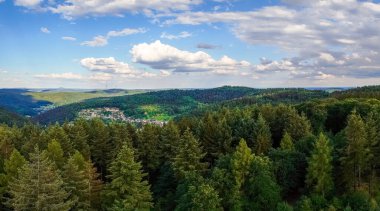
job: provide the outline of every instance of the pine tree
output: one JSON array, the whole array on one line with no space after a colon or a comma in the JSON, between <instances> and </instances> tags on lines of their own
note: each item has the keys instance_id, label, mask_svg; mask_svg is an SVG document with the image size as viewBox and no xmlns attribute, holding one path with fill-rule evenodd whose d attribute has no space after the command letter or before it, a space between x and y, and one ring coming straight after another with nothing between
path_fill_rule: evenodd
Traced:
<instances>
[{"instance_id":1,"label":"pine tree","mask_svg":"<svg viewBox=\"0 0 380 211\"><path fill-rule=\"evenodd\" d=\"M1 201L8 198L3 196L8 190L8 185L11 180L18 177L19 173L18 173L20 168L21 169L26 163L27 162L23 156L15 149L14 149L11 154L9 158L10 159L5 160L4 165L4 173L0 173L0 193Z\"/></svg>"},{"instance_id":2,"label":"pine tree","mask_svg":"<svg viewBox=\"0 0 380 211\"><path fill-rule=\"evenodd\" d=\"M362 179L362 172L366 169L367 165L368 157L368 153L366 135L366 131L365 124L360 116L354 111L348 117L347 127L345 129L345 133L347 141L347 145L344 151L344 155L342 159L342 162L344 170L344 178L346 182L349 186L352 186L355 190L361 187Z\"/></svg>"},{"instance_id":3,"label":"pine tree","mask_svg":"<svg viewBox=\"0 0 380 211\"><path fill-rule=\"evenodd\" d=\"M142 179L147 175L141 172L142 165L134 160L134 153L132 149L125 144L117 156L116 160L113 161L110 167L109 171L110 173L109 178L111 181L106 187L105 194L106 200L105 204L105 208L110 208L115 206L124 210L149 210L152 206L152 198L149 185L147 181Z\"/></svg>"},{"instance_id":4,"label":"pine tree","mask_svg":"<svg viewBox=\"0 0 380 211\"><path fill-rule=\"evenodd\" d=\"M107 170L109 165L112 161L112 158L113 154L111 153L113 148L109 137L109 132L106 126L102 120L100 119L94 119L90 121L89 138L89 142L91 153L92 159L95 163L98 168L99 168L102 178L104 179L107 174Z\"/></svg>"},{"instance_id":5,"label":"pine tree","mask_svg":"<svg viewBox=\"0 0 380 211\"><path fill-rule=\"evenodd\" d=\"M83 169L80 169L75 160L76 158L73 156L68 159L68 160L65 166L64 165L63 176L63 180L65 184L64 186L66 191L70 194L68 199L74 203L73 208L74 210L78 210L82 209L84 210L88 210L90 206L83 200L83 194L84 194L87 187L87 184L85 175Z\"/></svg>"},{"instance_id":6,"label":"pine tree","mask_svg":"<svg viewBox=\"0 0 380 211\"><path fill-rule=\"evenodd\" d=\"M100 174L98 173L96 168L91 161L86 161L85 164L84 169L84 173L86 178L87 186L84 195L84 201L86 201L86 203L90 205L91 210L98 210L101 206L101 193L103 189L103 183L101 179L100 178Z\"/></svg>"},{"instance_id":7,"label":"pine tree","mask_svg":"<svg viewBox=\"0 0 380 211\"><path fill-rule=\"evenodd\" d=\"M70 126L67 133L70 139L73 144L74 148L75 149L82 153L82 155L87 159L91 158L90 157L90 147L88 143L88 139L89 135L88 135L86 130L87 124L87 122L82 119L79 119L74 122L74 125Z\"/></svg>"},{"instance_id":8,"label":"pine tree","mask_svg":"<svg viewBox=\"0 0 380 211\"><path fill-rule=\"evenodd\" d=\"M193 210L206 211L213 211L222 210L221 205L221 201L218 195L218 194L213 187L209 184L205 182L201 182L197 184L189 184L187 188L186 186L187 191L180 198L178 202L178 206L174 209L177 211Z\"/></svg>"},{"instance_id":9,"label":"pine tree","mask_svg":"<svg viewBox=\"0 0 380 211\"><path fill-rule=\"evenodd\" d=\"M315 142L313 151L310 158L309 158L307 171L306 182L308 186L313 188L316 193L320 194L324 197L326 193L333 189L332 168L333 168L332 163L332 148L327 138L324 134L320 133L318 140Z\"/></svg>"},{"instance_id":10,"label":"pine tree","mask_svg":"<svg viewBox=\"0 0 380 211\"><path fill-rule=\"evenodd\" d=\"M47 129L46 134L46 139L47 141L56 140L60 144L65 156L70 156L74 151L73 145L70 140L64 129L57 123L57 124L51 126Z\"/></svg>"},{"instance_id":11,"label":"pine tree","mask_svg":"<svg viewBox=\"0 0 380 211\"><path fill-rule=\"evenodd\" d=\"M280 148L283 150L293 151L294 150L294 146L293 144L292 137L288 134L290 133L285 132L283 138L281 140L280 144Z\"/></svg>"},{"instance_id":12,"label":"pine tree","mask_svg":"<svg viewBox=\"0 0 380 211\"><path fill-rule=\"evenodd\" d=\"M375 115L377 114L373 112L370 112L367 116L365 120L365 124L367 135L366 139L367 137L368 143L367 141L368 155L368 164L369 168L368 177L368 191L371 196L373 195L377 185L376 183L377 177L377 170L380 166L379 155L380 157L380 126L379 128L380 120L379 115Z\"/></svg>"},{"instance_id":13,"label":"pine tree","mask_svg":"<svg viewBox=\"0 0 380 211\"><path fill-rule=\"evenodd\" d=\"M271 136L270 129L265 120L261 114L259 114L256 124L255 136L254 149L255 154L259 155L260 154L267 154L267 153L272 146Z\"/></svg>"},{"instance_id":14,"label":"pine tree","mask_svg":"<svg viewBox=\"0 0 380 211\"><path fill-rule=\"evenodd\" d=\"M180 134L179 130L172 120L162 128L160 139L161 141L160 147L161 145L161 150L164 154L164 159L167 161L171 160L176 155L180 141Z\"/></svg>"},{"instance_id":15,"label":"pine tree","mask_svg":"<svg viewBox=\"0 0 380 211\"><path fill-rule=\"evenodd\" d=\"M246 179L249 174L250 167L254 157L252 153L250 148L247 145L244 139L242 139L239 144L236 148L235 152L233 153L231 161L232 173L235 179L235 181L238 187L236 188L240 189L243 184L244 184Z\"/></svg>"},{"instance_id":16,"label":"pine tree","mask_svg":"<svg viewBox=\"0 0 380 211\"><path fill-rule=\"evenodd\" d=\"M201 139L200 137L201 142L204 147L205 151L207 152L206 157L207 161L212 164L216 158L227 153L231 152L232 148L232 132L230 128L227 123L226 118L222 117L215 118L212 114L207 114L202 122Z\"/></svg>"},{"instance_id":17,"label":"pine tree","mask_svg":"<svg viewBox=\"0 0 380 211\"><path fill-rule=\"evenodd\" d=\"M161 163L161 160L162 154L160 151L159 143L160 144L158 127L153 125L148 124L148 125L143 126L145 127L138 133L137 154L140 161L141 160L143 166L145 171L149 173L155 172L159 167Z\"/></svg>"},{"instance_id":18,"label":"pine tree","mask_svg":"<svg viewBox=\"0 0 380 211\"><path fill-rule=\"evenodd\" d=\"M200 162L205 155L202 151L202 149L197 139L193 135L189 129L187 129L182 136L181 141L180 139L180 144L177 155L174 157L172 165L178 179L182 179L189 173L200 173L204 171L208 164Z\"/></svg>"},{"instance_id":19,"label":"pine tree","mask_svg":"<svg viewBox=\"0 0 380 211\"><path fill-rule=\"evenodd\" d=\"M70 210L72 203L71 201L67 201L68 193L63 188L63 182L59 174L48 159L43 156L37 146L35 152L30 155L30 163L25 164L20 171L19 176L10 182L9 187L9 192L11 196L7 204L16 210L55 210L59 211Z\"/></svg>"},{"instance_id":20,"label":"pine tree","mask_svg":"<svg viewBox=\"0 0 380 211\"><path fill-rule=\"evenodd\" d=\"M62 169L65 162L64 153L59 142L54 139L48 144L47 150L45 151L44 152L47 157L56 167L56 168L61 170Z\"/></svg>"}]
</instances>

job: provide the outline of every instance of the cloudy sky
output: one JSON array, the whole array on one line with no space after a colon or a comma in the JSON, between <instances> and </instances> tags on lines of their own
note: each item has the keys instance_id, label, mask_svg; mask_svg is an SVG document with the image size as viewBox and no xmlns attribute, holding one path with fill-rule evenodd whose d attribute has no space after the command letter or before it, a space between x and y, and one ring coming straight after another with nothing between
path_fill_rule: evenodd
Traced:
<instances>
[{"instance_id":1,"label":"cloudy sky","mask_svg":"<svg viewBox=\"0 0 380 211\"><path fill-rule=\"evenodd\" d=\"M0 87L57 88L202 88L226 85L238 85L254 87L305 87L328 86L357 86L375 84L380 84L380 0L367 1L362 0L221 0L0 0Z\"/></svg>"}]
</instances>

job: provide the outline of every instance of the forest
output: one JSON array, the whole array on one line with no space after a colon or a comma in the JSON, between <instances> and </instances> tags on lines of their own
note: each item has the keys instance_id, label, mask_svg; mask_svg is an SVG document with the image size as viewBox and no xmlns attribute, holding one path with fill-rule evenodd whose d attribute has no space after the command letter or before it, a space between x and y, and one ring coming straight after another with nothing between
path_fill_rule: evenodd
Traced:
<instances>
[{"instance_id":1,"label":"forest","mask_svg":"<svg viewBox=\"0 0 380 211\"><path fill-rule=\"evenodd\" d=\"M256 104L249 100L237 107L237 101L230 101L202 111L176 118L162 127L150 124L139 127L130 124L115 122L105 122L100 119L85 120L80 118L70 122L42 125L28 121L24 124L4 124L0 126L0 178L1 210L279 210L380 210L380 200L380 101L373 98L352 98L347 95L339 98L314 99L296 104L283 103L267 104Z\"/></svg>"}]
</instances>

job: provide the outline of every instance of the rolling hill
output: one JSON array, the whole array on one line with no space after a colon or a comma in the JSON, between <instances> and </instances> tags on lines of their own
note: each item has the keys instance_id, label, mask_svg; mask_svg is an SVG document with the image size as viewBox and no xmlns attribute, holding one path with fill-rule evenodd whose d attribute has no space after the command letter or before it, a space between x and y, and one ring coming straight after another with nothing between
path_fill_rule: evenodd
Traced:
<instances>
[{"instance_id":1,"label":"rolling hill","mask_svg":"<svg viewBox=\"0 0 380 211\"><path fill-rule=\"evenodd\" d=\"M278 102L294 103L303 102L310 99L316 99L328 97L328 93L322 90L310 90L293 88L285 89L257 89L245 87L237 87L225 86L219 88L209 89L171 90L156 91L133 95L115 97L97 98L86 100L82 102L61 106L43 113L33 118L34 121L44 124L55 122L62 122L66 120L70 121L78 117L78 113L86 109L103 108L107 107L120 109L127 117L142 119L153 119L165 121L193 111L197 109L204 108L216 104L225 102L231 104L235 101L239 103L246 101L250 103L280 103Z\"/></svg>"}]
</instances>

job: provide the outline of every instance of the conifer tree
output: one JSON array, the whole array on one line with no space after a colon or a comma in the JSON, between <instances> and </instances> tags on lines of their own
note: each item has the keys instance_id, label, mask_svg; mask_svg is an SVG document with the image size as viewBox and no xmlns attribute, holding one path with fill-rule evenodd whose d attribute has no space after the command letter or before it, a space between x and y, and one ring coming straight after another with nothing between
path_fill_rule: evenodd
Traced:
<instances>
[{"instance_id":1,"label":"conifer tree","mask_svg":"<svg viewBox=\"0 0 380 211\"><path fill-rule=\"evenodd\" d=\"M255 154L259 155L262 154L267 154L267 153L272 146L271 136L270 129L265 120L261 114L259 114L256 124L255 136L254 149Z\"/></svg>"},{"instance_id":2,"label":"conifer tree","mask_svg":"<svg viewBox=\"0 0 380 211\"><path fill-rule=\"evenodd\" d=\"M88 143L88 138L89 136L85 127L87 126L87 122L81 119L75 121L73 125L69 127L68 135L75 149L82 153L82 155L87 159L91 158L90 157L90 147Z\"/></svg>"},{"instance_id":3,"label":"conifer tree","mask_svg":"<svg viewBox=\"0 0 380 211\"><path fill-rule=\"evenodd\" d=\"M50 142L49 143L47 148L44 152L45 154L48 158L56 167L56 168L61 170L62 169L65 162L64 153L59 142L54 139Z\"/></svg>"},{"instance_id":4,"label":"conifer tree","mask_svg":"<svg viewBox=\"0 0 380 211\"><path fill-rule=\"evenodd\" d=\"M47 129L46 134L46 139L47 141L56 140L60 144L65 156L70 156L74 151L73 145L70 140L64 129L57 123L57 124L51 126Z\"/></svg>"},{"instance_id":5,"label":"conifer tree","mask_svg":"<svg viewBox=\"0 0 380 211\"><path fill-rule=\"evenodd\" d=\"M207 152L206 156L206 160L211 163L213 163L215 159L224 154L231 152L232 148L232 133L231 128L227 124L226 118L222 117L217 119L211 114L207 114L204 119L202 123L201 138L201 142L204 147L206 152Z\"/></svg>"},{"instance_id":6,"label":"conifer tree","mask_svg":"<svg viewBox=\"0 0 380 211\"><path fill-rule=\"evenodd\" d=\"M183 134L180 143L177 155L173 158L173 168L178 179L182 179L189 173L200 173L204 171L207 166L207 164L201 161L206 154L202 152L202 148L191 132L188 128Z\"/></svg>"},{"instance_id":7,"label":"conifer tree","mask_svg":"<svg viewBox=\"0 0 380 211\"><path fill-rule=\"evenodd\" d=\"M367 116L365 120L365 124L367 136L368 160L368 167L369 165L368 174L368 191L371 196L373 195L377 185L376 182L377 174L377 170L380 166L380 162L378 158L380 157L380 126L379 128L380 121L379 114L373 113L375 112L370 112Z\"/></svg>"},{"instance_id":8,"label":"conifer tree","mask_svg":"<svg viewBox=\"0 0 380 211\"><path fill-rule=\"evenodd\" d=\"M109 137L109 132L106 126L102 120L100 119L94 119L90 121L89 138L89 142L91 153L92 158L95 163L99 169L102 177L104 179L107 174L108 165L112 162L112 152L111 154L113 148Z\"/></svg>"},{"instance_id":9,"label":"conifer tree","mask_svg":"<svg viewBox=\"0 0 380 211\"><path fill-rule=\"evenodd\" d=\"M367 140L365 124L360 116L354 110L348 117L347 127L345 129L345 133L347 141L347 145L344 151L344 155L342 159L342 162L344 170L344 180L346 181L347 185L353 187L354 190L360 188L362 181L362 174L367 167L368 157Z\"/></svg>"},{"instance_id":10,"label":"conifer tree","mask_svg":"<svg viewBox=\"0 0 380 211\"><path fill-rule=\"evenodd\" d=\"M101 193L103 189L103 183L101 179L100 178L100 174L98 173L96 168L91 161L86 161L85 164L84 169L84 173L86 178L87 186L85 190L84 197L84 201L86 201L86 203L90 205L90 210L99 210L99 207L101 207Z\"/></svg>"},{"instance_id":11,"label":"conifer tree","mask_svg":"<svg viewBox=\"0 0 380 211\"><path fill-rule=\"evenodd\" d=\"M9 192L11 196L7 204L16 210L52 210L61 211L70 210L72 203L71 201L67 201L68 193L63 188L63 183L62 179L49 160L44 157L37 146L34 153L30 154L30 163L25 164L20 171L19 176L11 181L9 185Z\"/></svg>"},{"instance_id":12,"label":"conifer tree","mask_svg":"<svg viewBox=\"0 0 380 211\"><path fill-rule=\"evenodd\" d=\"M75 155L69 158L65 166L64 167L63 174L63 178L65 190L69 193L69 200L73 202L74 203L72 208L75 210L89 210L90 206L90 204L85 199L84 194L86 193L87 183L87 179L83 168L79 167L78 162L82 162L75 159L84 159L79 157L82 155L77 151Z\"/></svg>"},{"instance_id":13,"label":"conifer tree","mask_svg":"<svg viewBox=\"0 0 380 211\"><path fill-rule=\"evenodd\" d=\"M18 177L19 173L19 169L21 169L26 163L27 162L23 156L15 149L14 149L11 154L9 158L10 159L5 160L4 165L4 173L0 173L0 193L1 201L5 200L3 198L7 199L8 198L3 196L8 190L8 185L11 180Z\"/></svg>"},{"instance_id":14,"label":"conifer tree","mask_svg":"<svg viewBox=\"0 0 380 211\"><path fill-rule=\"evenodd\" d=\"M112 181L106 186L105 195L106 199L105 206L106 209L114 210L111 208L117 206L115 207L122 208L119 210L149 210L152 206L152 196L150 191L150 187L148 183L144 178L146 174L142 172L142 168L141 163L135 161L134 154L133 150L125 144L118 154L116 158L112 163L109 170L110 173L109 178Z\"/></svg>"},{"instance_id":15,"label":"conifer tree","mask_svg":"<svg viewBox=\"0 0 380 211\"><path fill-rule=\"evenodd\" d=\"M155 172L159 167L161 163L162 152L161 154L159 145L160 143L159 136L159 132L157 126L151 125L149 124L144 126L142 130L138 132L137 153L138 157L141 161L145 171L149 173Z\"/></svg>"},{"instance_id":16,"label":"conifer tree","mask_svg":"<svg viewBox=\"0 0 380 211\"><path fill-rule=\"evenodd\" d=\"M218 194L212 186L206 182L201 182L197 184L190 184L186 187L187 191L182 195L178 201L178 206L174 209L177 211L195 210L204 211L213 211L222 210L221 205L221 201Z\"/></svg>"},{"instance_id":17,"label":"conifer tree","mask_svg":"<svg viewBox=\"0 0 380 211\"><path fill-rule=\"evenodd\" d=\"M283 150L293 151L294 149L294 145L292 139L292 137L288 134L290 133L285 132L283 138L281 140L280 144L280 148Z\"/></svg>"},{"instance_id":18,"label":"conifer tree","mask_svg":"<svg viewBox=\"0 0 380 211\"><path fill-rule=\"evenodd\" d=\"M326 193L333 189L332 168L333 168L332 163L332 148L330 145L329 141L326 136L321 132L318 139L314 145L314 149L308 161L308 166L307 171L306 182L310 188L311 186L315 192L322 195L324 197Z\"/></svg>"},{"instance_id":19,"label":"conifer tree","mask_svg":"<svg viewBox=\"0 0 380 211\"><path fill-rule=\"evenodd\" d=\"M168 161L172 159L176 155L180 141L180 134L179 130L172 120L162 128L162 129L160 138L161 142L160 146L161 150L164 154L164 160Z\"/></svg>"}]
</instances>

